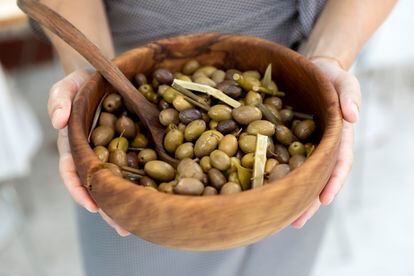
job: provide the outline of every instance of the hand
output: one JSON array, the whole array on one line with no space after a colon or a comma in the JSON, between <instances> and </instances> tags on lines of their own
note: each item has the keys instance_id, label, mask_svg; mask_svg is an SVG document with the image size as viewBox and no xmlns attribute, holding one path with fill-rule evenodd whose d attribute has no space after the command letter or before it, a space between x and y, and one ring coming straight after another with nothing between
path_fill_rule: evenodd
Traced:
<instances>
[{"instance_id":1,"label":"hand","mask_svg":"<svg viewBox=\"0 0 414 276\"><path fill-rule=\"evenodd\" d=\"M353 135L354 133L352 124L357 122L359 115L359 110L361 99L361 95L359 83L355 76L341 68L340 64L333 60L323 58L313 59L313 62L329 79L333 84L338 94L343 117L344 121L342 133L342 138L336 163L332 173L324 189L319 196L303 214L291 224L295 228L301 228L316 212L322 204L326 205L330 204L343 185L352 167L353 154L352 150L353 144Z\"/></svg>"},{"instance_id":2,"label":"hand","mask_svg":"<svg viewBox=\"0 0 414 276\"><path fill-rule=\"evenodd\" d=\"M60 157L59 162L59 171L66 188L76 203L85 208L90 212L94 213L98 212L106 222L116 230L119 235L126 236L129 234L126 230L117 225L116 223L100 210L85 188L81 183L76 171L75 165L73 159L70 149L68 138L67 124L70 116L72 102L82 84L86 81L90 74L83 70L79 70L72 73L52 86L49 96L48 105L48 111L53 127L59 130L57 143Z\"/></svg>"}]
</instances>

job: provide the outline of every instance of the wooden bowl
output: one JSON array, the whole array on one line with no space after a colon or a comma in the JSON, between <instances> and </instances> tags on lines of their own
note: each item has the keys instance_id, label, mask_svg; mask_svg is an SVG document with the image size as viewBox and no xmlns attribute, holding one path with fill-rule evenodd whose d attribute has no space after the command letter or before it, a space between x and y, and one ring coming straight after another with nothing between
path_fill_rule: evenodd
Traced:
<instances>
[{"instance_id":1,"label":"wooden bowl","mask_svg":"<svg viewBox=\"0 0 414 276\"><path fill-rule=\"evenodd\" d=\"M321 141L312 155L303 165L280 180L257 189L246 191L238 194L200 197L173 195L150 191L112 174L95 155L87 140L96 108L105 93L115 90L98 74L94 74L82 88L75 99L69 125L69 139L76 167L82 182L88 188L91 195L101 209L120 225L132 233L148 241L168 247L191 250L204 251L226 249L251 244L280 230L294 221L318 196L326 184L335 163L341 135L342 121L337 95L332 85L313 64L292 50L268 41L248 36L211 33L181 36L154 42L126 52L115 59L116 63L128 78L132 79L138 71L149 75L155 68L164 67L174 71L180 70L183 64L190 59L196 59L202 64L209 64L228 69L235 68L242 70L256 69L263 73L269 63L273 64L273 77L280 89L287 92L284 101L301 111L315 114L321 131Z\"/></svg>"}]
</instances>

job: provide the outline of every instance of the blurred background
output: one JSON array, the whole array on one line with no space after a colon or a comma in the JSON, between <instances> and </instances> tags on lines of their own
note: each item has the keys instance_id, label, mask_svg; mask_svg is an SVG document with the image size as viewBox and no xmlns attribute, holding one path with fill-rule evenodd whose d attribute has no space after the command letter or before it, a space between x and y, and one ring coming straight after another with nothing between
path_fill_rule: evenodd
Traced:
<instances>
[{"instance_id":1,"label":"blurred background","mask_svg":"<svg viewBox=\"0 0 414 276\"><path fill-rule=\"evenodd\" d=\"M356 128L355 162L347 184L334 203L334 212L318 256L313 276L345 275L408 276L414 275L414 264L412 260L414 253L414 223L411 210L414 193L414 131L412 119L414 115L414 38L411 28L414 24L414 1L400 0L388 20L365 47L353 69L361 83L363 98L360 120ZM27 19L18 9L12 0L0 0L0 149L0 276L82 275L81 260L75 223L74 204L66 192L58 174L58 157L56 147L56 134L49 122L46 107L49 87L64 75L50 46L34 38L29 29Z\"/></svg>"}]
</instances>

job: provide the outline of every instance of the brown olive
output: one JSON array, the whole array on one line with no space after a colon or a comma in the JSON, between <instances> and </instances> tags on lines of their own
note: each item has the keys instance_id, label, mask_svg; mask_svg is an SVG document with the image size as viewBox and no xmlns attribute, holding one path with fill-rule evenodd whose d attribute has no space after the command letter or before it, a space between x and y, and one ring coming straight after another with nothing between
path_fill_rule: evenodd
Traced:
<instances>
[{"instance_id":1,"label":"brown olive","mask_svg":"<svg viewBox=\"0 0 414 276\"><path fill-rule=\"evenodd\" d=\"M110 152L109 157L109 162L121 167L129 165L128 164L128 162L126 152L119 149L115 149L114 151Z\"/></svg>"},{"instance_id":2,"label":"brown olive","mask_svg":"<svg viewBox=\"0 0 414 276\"><path fill-rule=\"evenodd\" d=\"M182 69L182 72L186 75L190 75L194 73L200 66L199 62L196 60L188 60L184 65Z\"/></svg>"},{"instance_id":3,"label":"brown olive","mask_svg":"<svg viewBox=\"0 0 414 276\"><path fill-rule=\"evenodd\" d=\"M228 169L230 167L231 163L230 158L227 154L220 150L214 150L210 155L210 161L212 166L222 171L224 171Z\"/></svg>"},{"instance_id":4,"label":"brown olive","mask_svg":"<svg viewBox=\"0 0 414 276\"><path fill-rule=\"evenodd\" d=\"M274 107L278 110L282 109L282 101L279 97L273 96L271 97L269 97L264 100L264 104L266 104L270 105Z\"/></svg>"},{"instance_id":5,"label":"brown olive","mask_svg":"<svg viewBox=\"0 0 414 276\"><path fill-rule=\"evenodd\" d=\"M194 154L194 147L192 143L188 142L186 143L184 143L178 146L175 152L175 155L176 159L181 160L187 158L193 158Z\"/></svg>"},{"instance_id":6,"label":"brown olive","mask_svg":"<svg viewBox=\"0 0 414 276\"><path fill-rule=\"evenodd\" d=\"M186 125L195 120L201 119L201 113L198 109L192 108L181 111L179 114L179 119L182 123Z\"/></svg>"},{"instance_id":7,"label":"brown olive","mask_svg":"<svg viewBox=\"0 0 414 276\"><path fill-rule=\"evenodd\" d=\"M236 153L238 149L238 143L237 139L234 135L230 134L224 136L220 142L218 148L220 150L227 154L230 157L234 156Z\"/></svg>"},{"instance_id":8,"label":"brown olive","mask_svg":"<svg viewBox=\"0 0 414 276\"><path fill-rule=\"evenodd\" d=\"M232 80L225 80L225 81L218 83L217 87L215 87L219 90L220 90L229 96L233 98L237 98L241 95L242 89Z\"/></svg>"},{"instance_id":9,"label":"brown olive","mask_svg":"<svg viewBox=\"0 0 414 276\"><path fill-rule=\"evenodd\" d=\"M158 103L158 109L162 111L163 110L168 109L170 106L168 102L167 102L163 99L161 99Z\"/></svg>"},{"instance_id":10,"label":"brown olive","mask_svg":"<svg viewBox=\"0 0 414 276\"><path fill-rule=\"evenodd\" d=\"M141 185L146 187L150 187L157 188L157 185L155 181L149 177L148 176L144 176L140 178L139 183Z\"/></svg>"},{"instance_id":11,"label":"brown olive","mask_svg":"<svg viewBox=\"0 0 414 276\"><path fill-rule=\"evenodd\" d=\"M297 124L293 130L295 135L300 139L303 140L307 139L314 131L316 127L314 122L315 121L307 119L309 120L305 120Z\"/></svg>"},{"instance_id":12,"label":"brown olive","mask_svg":"<svg viewBox=\"0 0 414 276\"><path fill-rule=\"evenodd\" d=\"M254 153L248 153L244 155L241 160L241 164L242 166L250 169L253 168L254 164Z\"/></svg>"},{"instance_id":13,"label":"brown olive","mask_svg":"<svg viewBox=\"0 0 414 276\"><path fill-rule=\"evenodd\" d=\"M104 146L106 145L113 139L114 135L114 129L110 127L106 126L98 126L98 127L94 129L91 135L91 139L92 143L96 146Z\"/></svg>"},{"instance_id":14,"label":"brown olive","mask_svg":"<svg viewBox=\"0 0 414 276\"><path fill-rule=\"evenodd\" d=\"M243 136L239 138L239 146L241 150L245 153L248 153L255 152L256 146L256 141L257 139L255 135L251 135L247 134L248 135L243 135Z\"/></svg>"},{"instance_id":15,"label":"brown olive","mask_svg":"<svg viewBox=\"0 0 414 276\"><path fill-rule=\"evenodd\" d=\"M194 178L183 178L179 180L177 185L175 186L174 187L174 192L178 194L185 195L200 195L204 192L204 187L203 183L199 180Z\"/></svg>"},{"instance_id":16,"label":"brown olive","mask_svg":"<svg viewBox=\"0 0 414 276\"><path fill-rule=\"evenodd\" d=\"M250 123L247 128L247 133L255 135L260 134L268 136L272 136L275 132L275 125L272 123L266 120L257 120Z\"/></svg>"},{"instance_id":17,"label":"brown olive","mask_svg":"<svg viewBox=\"0 0 414 276\"><path fill-rule=\"evenodd\" d=\"M154 160L147 162L144 167L144 170L147 175L156 180L166 182L173 180L175 176L175 171L173 167L169 164L163 161L157 160Z\"/></svg>"},{"instance_id":18,"label":"brown olive","mask_svg":"<svg viewBox=\"0 0 414 276\"><path fill-rule=\"evenodd\" d=\"M289 109L285 109L287 108L280 110L280 114L281 118L284 123L290 122L293 118L294 114L293 116L293 111Z\"/></svg>"},{"instance_id":19,"label":"brown olive","mask_svg":"<svg viewBox=\"0 0 414 276\"><path fill-rule=\"evenodd\" d=\"M113 113L119 110L122 106L122 98L119 94L113 93L111 94L109 94L104 100L102 105L107 112Z\"/></svg>"},{"instance_id":20,"label":"brown olive","mask_svg":"<svg viewBox=\"0 0 414 276\"><path fill-rule=\"evenodd\" d=\"M176 151L175 150L179 147L178 146L182 144L184 140L184 136L182 132L180 130L176 129L172 129L165 135L164 140L164 147L167 151L171 153Z\"/></svg>"},{"instance_id":21,"label":"brown olive","mask_svg":"<svg viewBox=\"0 0 414 276\"><path fill-rule=\"evenodd\" d=\"M296 140L292 133L290 129L282 125L278 125L277 127L276 125L276 130L275 135L278 141L284 145L288 146L293 142Z\"/></svg>"},{"instance_id":22,"label":"brown olive","mask_svg":"<svg viewBox=\"0 0 414 276\"><path fill-rule=\"evenodd\" d=\"M202 195L205 196L217 195L218 194L217 190L213 187L209 186L206 186L203 191Z\"/></svg>"},{"instance_id":23,"label":"brown olive","mask_svg":"<svg viewBox=\"0 0 414 276\"><path fill-rule=\"evenodd\" d=\"M118 134L121 134L127 138L130 139L134 138L136 135L136 131L135 124L133 120L126 116L122 115L116 122L115 129Z\"/></svg>"},{"instance_id":24,"label":"brown olive","mask_svg":"<svg viewBox=\"0 0 414 276\"><path fill-rule=\"evenodd\" d=\"M132 147L139 148L146 148L148 145L148 139L145 135L141 133L137 133L137 134L133 140L132 139L131 145Z\"/></svg>"},{"instance_id":25,"label":"brown olive","mask_svg":"<svg viewBox=\"0 0 414 276\"><path fill-rule=\"evenodd\" d=\"M237 125L235 121L233 120L222 120L224 121L219 121L216 128L217 130L218 131L224 134L232 133L237 127Z\"/></svg>"},{"instance_id":26,"label":"brown olive","mask_svg":"<svg viewBox=\"0 0 414 276\"><path fill-rule=\"evenodd\" d=\"M194 178L203 181L203 180L205 176L201 167L196 161L189 158L188 158L181 160L177 167L177 171L179 179L184 178Z\"/></svg>"},{"instance_id":27,"label":"brown olive","mask_svg":"<svg viewBox=\"0 0 414 276\"><path fill-rule=\"evenodd\" d=\"M305 160L306 159L304 155L297 154L292 156L291 157L289 160L289 165L291 170L293 170L297 168L302 165Z\"/></svg>"},{"instance_id":28,"label":"brown olive","mask_svg":"<svg viewBox=\"0 0 414 276\"><path fill-rule=\"evenodd\" d=\"M265 169L265 173L268 174L269 174L274 167L280 163L275 159L271 158L270 158L266 160Z\"/></svg>"},{"instance_id":29,"label":"brown olive","mask_svg":"<svg viewBox=\"0 0 414 276\"><path fill-rule=\"evenodd\" d=\"M201 112L201 118L207 125L210 121L210 118L206 112Z\"/></svg>"},{"instance_id":30,"label":"brown olive","mask_svg":"<svg viewBox=\"0 0 414 276\"><path fill-rule=\"evenodd\" d=\"M115 129L115 125L117 120L117 117L111 113L105 112L101 112L99 119L99 125L102 126L107 126L112 128Z\"/></svg>"},{"instance_id":31,"label":"brown olive","mask_svg":"<svg viewBox=\"0 0 414 276\"><path fill-rule=\"evenodd\" d=\"M229 106L221 104L218 104L211 107L208 112L209 117L213 120L218 122L224 120L230 120L232 117L232 110Z\"/></svg>"},{"instance_id":32,"label":"brown olive","mask_svg":"<svg viewBox=\"0 0 414 276\"><path fill-rule=\"evenodd\" d=\"M134 168L138 168L138 158L136 153L134 152L129 152L128 151L127 156L128 167Z\"/></svg>"},{"instance_id":33,"label":"brown olive","mask_svg":"<svg viewBox=\"0 0 414 276\"><path fill-rule=\"evenodd\" d=\"M282 145L278 144L276 144L274 148L274 158L280 163L288 163L289 159L289 153L287 149Z\"/></svg>"},{"instance_id":34,"label":"brown olive","mask_svg":"<svg viewBox=\"0 0 414 276\"><path fill-rule=\"evenodd\" d=\"M124 137L118 137L116 138L115 138L109 143L108 148L109 152L111 152L117 149L119 149L125 152L128 150L129 144L128 140Z\"/></svg>"},{"instance_id":35,"label":"brown olive","mask_svg":"<svg viewBox=\"0 0 414 276\"><path fill-rule=\"evenodd\" d=\"M102 146L98 146L94 148L94 151L97 157L103 162L107 162L109 157L109 153L108 149Z\"/></svg>"},{"instance_id":36,"label":"brown olive","mask_svg":"<svg viewBox=\"0 0 414 276\"><path fill-rule=\"evenodd\" d=\"M206 129L206 123L202 120L195 120L187 125L184 131L184 134L185 140L190 141L192 141L198 138Z\"/></svg>"},{"instance_id":37,"label":"brown olive","mask_svg":"<svg viewBox=\"0 0 414 276\"><path fill-rule=\"evenodd\" d=\"M159 114L159 119L160 123L164 126L168 126L170 124L178 124L179 122L179 115L178 111L173 108L168 108L164 110L162 110Z\"/></svg>"},{"instance_id":38,"label":"brown olive","mask_svg":"<svg viewBox=\"0 0 414 276\"><path fill-rule=\"evenodd\" d=\"M232 182L226 182L228 183L224 184L220 190L220 194L232 194L241 192L242 190L240 185L236 183Z\"/></svg>"},{"instance_id":39,"label":"brown olive","mask_svg":"<svg viewBox=\"0 0 414 276\"><path fill-rule=\"evenodd\" d=\"M140 73L139 73L137 74L136 74L134 78L136 83L138 86L138 87L144 84L147 84L148 83L147 80L146 76L144 74Z\"/></svg>"},{"instance_id":40,"label":"brown olive","mask_svg":"<svg viewBox=\"0 0 414 276\"><path fill-rule=\"evenodd\" d=\"M144 149L139 152L137 157L140 164L145 164L150 161L158 159L157 158L157 153L152 149L147 149L149 148L145 149Z\"/></svg>"},{"instance_id":41,"label":"brown olive","mask_svg":"<svg viewBox=\"0 0 414 276\"><path fill-rule=\"evenodd\" d=\"M156 70L155 70L153 74L153 77L157 80L159 84L166 84L170 85L173 81L174 78L172 73L168 70L164 68L160 68Z\"/></svg>"},{"instance_id":42,"label":"brown olive","mask_svg":"<svg viewBox=\"0 0 414 276\"><path fill-rule=\"evenodd\" d=\"M208 172L208 176L209 182L210 185L219 190L220 190L223 185L227 182L226 178L221 171L215 168L211 168Z\"/></svg>"},{"instance_id":43,"label":"brown olive","mask_svg":"<svg viewBox=\"0 0 414 276\"><path fill-rule=\"evenodd\" d=\"M291 156L299 154L300 155L304 155L306 154L306 150L304 145L301 143L297 141L295 141L289 146L288 150Z\"/></svg>"},{"instance_id":44,"label":"brown olive","mask_svg":"<svg viewBox=\"0 0 414 276\"><path fill-rule=\"evenodd\" d=\"M287 175L290 171L290 169L289 165L285 164L278 164L280 165L276 165L272 170L269 175L269 181L275 181L280 179Z\"/></svg>"},{"instance_id":45,"label":"brown olive","mask_svg":"<svg viewBox=\"0 0 414 276\"><path fill-rule=\"evenodd\" d=\"M206 156L202 157L200 161L200 165L203 171L206 173L212 168L210 160L210 157L209 156Z\"/></svg>"},{"instance_id":46,"label":"brown olive","mask_svg":"<svg viewBox=\"0 0 414 276\"><path fill-rule=\"evenodd\" d=\"M258 120L262 119L262 114L260 110L257 107L253 106L241 106L234 109L233 108L232 115L234 119L234 120L243 125L247 125L252 122Z\"/></svg>"}]
</instances>

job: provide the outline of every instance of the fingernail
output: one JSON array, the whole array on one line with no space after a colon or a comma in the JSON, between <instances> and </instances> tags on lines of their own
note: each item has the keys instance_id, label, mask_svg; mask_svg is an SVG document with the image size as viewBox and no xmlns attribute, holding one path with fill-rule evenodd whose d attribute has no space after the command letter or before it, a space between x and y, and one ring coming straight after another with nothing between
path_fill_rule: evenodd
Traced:
<instances>
[{"instance_id":1,"label":"fingernail","mask_svg":"<svg viewBox=\"0 0 414 276\"><path fill-rule=\"evenodd\" d=\"M332 203L333 199L333 196L331 196L327 197L324 201L324 205L328 205Z\"/></svg>"},{"instance_id":2,"label":"fingernail","mask_svg":"<svg viewBox=\"0 0 414 276\"><path fill-rule=\"evenodd\" d=\"M85 205L84 206L85 210L86 209L91 213L97 213L97 212L96 208L93 208L87 204Z\"/></svg>"},{"instance_id":3,"label":"fingernail","mask_svg":"<svg viewBox=\"0 0 414 276\"><path fill-rule=\"evenodd\" d=\"M358 121L359 117L359 111L358 106L354 103L352 103L352 107L351 108L356 117L356 121Z\"/></svg>"}]
</instances>

